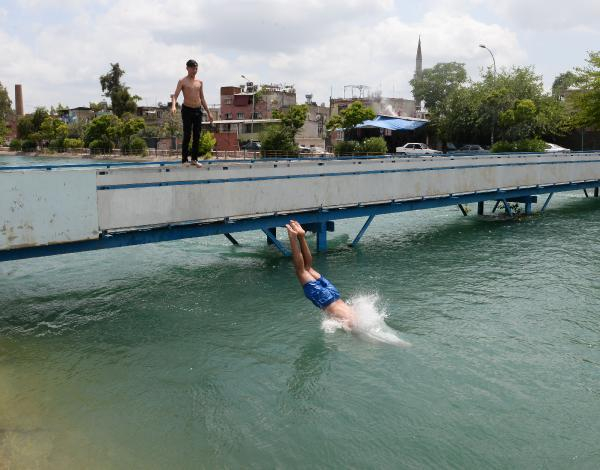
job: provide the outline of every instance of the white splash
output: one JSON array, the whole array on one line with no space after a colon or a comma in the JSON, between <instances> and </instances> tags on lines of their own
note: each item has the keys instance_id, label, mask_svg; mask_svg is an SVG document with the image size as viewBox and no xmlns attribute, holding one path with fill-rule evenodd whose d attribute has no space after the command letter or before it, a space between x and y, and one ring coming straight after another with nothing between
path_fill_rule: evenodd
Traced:
<instances>
[{"instance_id":1,"label":"white splash","mask_svg":"<svg viewBox=\"0 0 600 470\"><path fill-rule=\"evenodd\" d=\"M354 310L356 317L352 332L358 336L369 341L384 343L402 347L408 347L412 344L400 338L395 330L388 326L385 322L387 314L384 308L379 305L379 298L377 294L354 296L347 302ZM322 330L328 333L332 333L339 329L344 329L342 323L335 319L330 317L325 317L321 325Z\"/></svg>"}]
</instances>

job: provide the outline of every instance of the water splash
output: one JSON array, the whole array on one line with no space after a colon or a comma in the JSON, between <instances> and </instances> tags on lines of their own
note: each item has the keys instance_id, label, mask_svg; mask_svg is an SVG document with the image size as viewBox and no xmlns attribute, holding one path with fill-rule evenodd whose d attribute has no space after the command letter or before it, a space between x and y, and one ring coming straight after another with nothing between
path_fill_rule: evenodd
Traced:
<instances>
[{"instance_id":1,"label":"water splash","mask_svg":"<svg viewBox=\"0 0 600 470\"><path fill-rule=\"evenodd\" d=\"M356 335L368 341L384 343L402 347L410 347L412 344L404 340L399 337L397 332L385 323L385 319L387 315L385 308L381 305L377 294L355 296L349 299L348 303L353 309L356 315L356 321L352 331ZM328 333L332 333L339 329L344 329L343 323L331 317L325 317L321 325L322 330Z\"/></svg>"}]
</instances>

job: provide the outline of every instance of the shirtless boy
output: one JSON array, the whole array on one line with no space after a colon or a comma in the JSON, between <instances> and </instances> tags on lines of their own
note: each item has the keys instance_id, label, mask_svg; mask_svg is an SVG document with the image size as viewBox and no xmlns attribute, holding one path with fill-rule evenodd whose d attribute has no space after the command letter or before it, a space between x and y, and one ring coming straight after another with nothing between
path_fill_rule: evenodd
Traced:
<instances>
[{"instance_id":1,"label":"shirtless boy","mask_svg":"<svg viewBox=\"0 0 600 470\"><path fill-rule=\"evenodd\" d=\"M172 99L171 111L174 114L176 110L176 103L180 92L183 91L184 100L181 109L183 124L182 163L187 165L190 139L192 135L192 149L191 154L192 164L201 167L202 165L198 162L199 142L202 118L202 106L206 111L210 122L212 125L213 119L204 97L203 90L203 82L195 77L198 70L198 63L191 59L186 62L187 75L178 81L176 89Z\"/></svg>"},{"instance_id":2,"label":"shirtless boy","mask_svg":"<svg viewBox=\"0 0 600 470\"><path fill-rule=\"evenodd\" d=\"M345 329L349 330L353 327L355 320L355 315L353 309L341 299L338 290L324 277L312 268L312 255L305 239L305 231L297 221L292 220L286 225L291 247L294 266L297 277L303 288L305 296L312 301L314 305L323 310L328 314L342 322Z\"/></svg>"}]
</instances>

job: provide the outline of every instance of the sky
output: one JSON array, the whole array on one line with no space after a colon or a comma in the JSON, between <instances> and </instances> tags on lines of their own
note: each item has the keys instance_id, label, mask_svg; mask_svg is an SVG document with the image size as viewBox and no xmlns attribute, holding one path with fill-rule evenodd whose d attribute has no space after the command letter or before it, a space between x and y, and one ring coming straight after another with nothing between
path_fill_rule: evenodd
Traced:
<instances>
[{"instance_id":1,"label":"sky","mask_svg":"<svg viewBox=\"0 0 600 470\"><path fill-rule=\"evenodd\" d=\"M600 0L503 0L492 2L480 0L251 0L112 0L0 0L0 79L14 103L14 84L22 84L26 112L60 103L71 107L84 106L102 99L99 77L110 69L110 64L118 62L125 73L123 80L133 93L141 96L143 106L167 102L179 79L185 75L185 62L192 57L200 63L198 75L204 82L208 104L218 104L220 87L244 83L241 74L258 84L277 83L295 85L298 103L310 92L317 103L328 102L330 96L344 97L344 85L365 85L387 97L411 98L410 80L414 73L417 42L421 36L424 69L439 63L454 61L464 63L471 79L478 80L482 69L491 66L492 56L478 44L484 44L493 52L498 69L516 66L533 66L549 90L556 75L584 65L589 51L600 50Z\"/></svg>"}]
</instances>

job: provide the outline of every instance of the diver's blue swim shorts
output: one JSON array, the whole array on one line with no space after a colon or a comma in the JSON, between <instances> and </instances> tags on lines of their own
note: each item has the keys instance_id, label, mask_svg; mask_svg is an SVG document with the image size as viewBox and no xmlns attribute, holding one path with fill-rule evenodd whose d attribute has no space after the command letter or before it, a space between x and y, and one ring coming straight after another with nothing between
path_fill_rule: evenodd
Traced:
<instances>
[{"instance_id":1,"label":"diver's blue swim shorts","mask_svg":"<svg viewBox=\"0 0 600 470\"><path fill-rule=\"evenodd\" d=\"M332 303L340 298L339 292L332 283L327 280L323 275L320 278L314 281L310 281L303 285L303 290L306 297L313 302L314 305L321 309L324 309Z\"/></svg>"}]
</instances>

